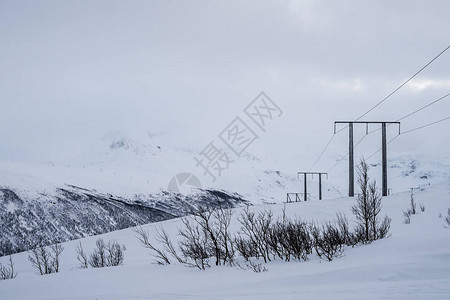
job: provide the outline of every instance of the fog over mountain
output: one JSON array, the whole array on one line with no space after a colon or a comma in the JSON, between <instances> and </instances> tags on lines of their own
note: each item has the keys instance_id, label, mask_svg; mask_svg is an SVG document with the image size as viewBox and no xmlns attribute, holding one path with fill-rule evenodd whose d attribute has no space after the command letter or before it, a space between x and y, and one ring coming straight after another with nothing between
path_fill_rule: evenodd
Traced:
<instances>
[{"instance_id":1,"label":"fog over mountain","mask_svg":"<svg viewBox=\"0 0 450 300\"><path fill-rule=\"evenodd\" d=\"M284 112L248 150L256 155L270 157L278 167L290 172L310 167L332 134L334 120L354 120L386 96L448 45L448 2L401 1L396 3L347 1L343 3L318 1L283 1L279 2L241 1L206 3L201 1L179 2L117 1L73 2L29 1L17 3L7 1L0 4L2 47L0 51L0 96L2 115L0 122L0 159L41 162L70 159L78 155L109 133L119 131L125 136L143 140L150 134L162 134L167 144L200 151L224 129L263 90ZM394 120L448 93L450 86L449 68L450 57L447 53L440 57L387 101L365 116L366 120ZM390 146L393 153L431 154L448 162L448 123L442 123L396 140ZM403 121L402 129L406 130L447 117L450 110L450 102L445 100ZM319 168L326 168L333 163L333 151L344 156L348 148L345 131L334 142ZM367 138L360 146L361 154L369 155L380 142L375 136L372 146ZM363 134L366 128L357 128L357 134Z\"/></svg>"}]
</instances>

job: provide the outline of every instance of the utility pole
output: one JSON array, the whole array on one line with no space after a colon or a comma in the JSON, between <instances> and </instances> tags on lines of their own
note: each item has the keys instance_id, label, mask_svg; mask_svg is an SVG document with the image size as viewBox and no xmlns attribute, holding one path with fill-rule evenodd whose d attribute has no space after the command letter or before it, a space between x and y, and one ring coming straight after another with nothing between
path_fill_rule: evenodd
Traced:
<instances>
[{"instance_id":1,"label":"utility pole","mask_svg":"<svg viewBox=\"0 0 450 300\"><path fill-rule=\"evenodd\" d=\"M349 197L354 197L354 156L353 149L354 151L353 140L353 124L366 124L366 134L368 134L368 124L382 124L382 187L382 196L388 196L387 177L387 153L386 130L386 124L399 124L399 135L400 133L400 122L394 122L372 121L336 121L334 124L334 133L336 133L336 124L344 123L348 124L349 130Z\"/></svg>"},{"instance_id":2,"label":"utility pole","mask_svg":"<svg viewBox=\"0 0 450 300\"><path fill-rule=\"evenodd\" d=\"M387 196L388 192L387 181L387 151L386 132L386 124L384 121L382 124L382 194L383 196Z\"/></svg>"},{"instance_id":3,"label":"utility pole","mask_svg":"<svg viewBox=\"0 0 450 300\"><path fill-rule=\"evenodd\" d=\"M354 195L354 154L353 149L354 151L353 134L353 123L349 123L349 197L353 197Z\"/></svg>"},{"instance_id":4,"label":"utility pole","mask_svg":"<svg viewBox=\"0 0 450 300\"><path fill-rule=\"evenodd\" d=\"M328 178L328 173L318 172L298 172L297 175L302 174L304 175L304 201L307 201L307 176L308 174L312 175L316 174L319 175L319 200L322 200L322 175L327 175L327 180Z\"/></svg>"}]
</instances>

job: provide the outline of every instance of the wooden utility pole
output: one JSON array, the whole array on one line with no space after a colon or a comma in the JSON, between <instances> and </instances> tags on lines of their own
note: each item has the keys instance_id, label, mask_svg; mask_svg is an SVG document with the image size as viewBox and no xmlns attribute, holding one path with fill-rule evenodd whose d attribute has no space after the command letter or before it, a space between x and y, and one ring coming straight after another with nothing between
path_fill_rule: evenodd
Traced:
<instances>
[{"instance_id":1,"label":"wooden utility pole","mask_svg":"<svg viewBox=\"0 0 450 300\"><path fill-rule=\"evenodd\" d=\"M366 124L366 134L368 134L368 124L382 124L382 187L382 196L388 196L387 177L387 153L386 130L386 124L399 124L399 135L400 133L400 122L394 122L372 121L336 121L334 124L334 133L336 133L336 124L344 123L348 124L349 130L349 197L354 197L354 156L353 149L354 151L353 140L353 124Z\"/></svg>"},{"instance_id":2,"label":"wooden utility pole","mask_svg":"<svg viewBox=\"0 0 450 300\"><path fill-rule=\"evenodd\" d=\"M308 174L312 175L316 174L319 175L319 200L322 200L322 175L327 175L327 180L328 178L328 173L318 172L298 172L297 175L302 174L304 175L304 201L307 201L307 176Z\"/></svg>"}]
</instances>

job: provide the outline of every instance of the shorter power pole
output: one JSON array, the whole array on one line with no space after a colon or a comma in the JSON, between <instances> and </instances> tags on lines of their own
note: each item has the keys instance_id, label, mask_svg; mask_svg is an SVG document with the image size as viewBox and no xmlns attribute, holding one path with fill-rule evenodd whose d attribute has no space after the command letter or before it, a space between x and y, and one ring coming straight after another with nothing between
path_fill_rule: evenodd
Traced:
<instances>
[{"instance_id":1,"label":"shorter power pole","mask_svg":"<svg viewBox=\"0 0 450 300\"><path fill-rule=\"evenodd\" d=\"M315 174L319 175L319 200L322 200L322 175L327 175L327 180L328 178L328 173L318 172L298 172L297 175L302 174L304 175L304 201L307 201L307 175L309 174L313 176Z\"/></svg>"}]
</instances>

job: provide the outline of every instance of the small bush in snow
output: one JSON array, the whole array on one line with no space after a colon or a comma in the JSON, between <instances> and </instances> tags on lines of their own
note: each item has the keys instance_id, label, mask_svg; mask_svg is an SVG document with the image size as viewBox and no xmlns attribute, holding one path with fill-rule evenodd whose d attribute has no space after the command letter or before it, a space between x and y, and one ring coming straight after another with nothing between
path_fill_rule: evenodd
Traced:
<instances>
[{"instance_id":1,"label":"small bush in snow","mask_svg":"<svg viewBox=\"0 0 450 300\"><path fill-rule=\"evenodd\" d=\"M332 261L334 257L339 257L342 255L345 248L345 240L340 231L338 227L333 224L334 223L329 222L321 225L312 224L310 229L314 242L314 248L317 255L321 258L325 258L329 261Z\"/></svg>"},{"instance_id":2,"label":"small bush in snow","mask_svg":"<svg viewBox=\"0 0 450 300\"><path fill-rule=\"evenodd\" d=\"M313 240L310 234L308 223L299 219L293 220L286 218L284 210L283 211L282 218L271 224L269 234L269 241L270 251L273 256L276 256L286 261L290 261L291 259L302 260L304 261L308 259L308 255L312 253L313 244Z\"/></svg>"},{"instance_id":3,"label":"small bush in snow","mask_svg":"<svg viewBox=\"0 0 450 300\"><path fill-rule=\"evenodd\" d=\"M419 209L420 207L421 212L425 212L425 206L423 204L419 204Z\"/></svg>"},{"instance_id":4,"label":"small bush in snow","mask_svg":"<svg viewBox=\"0 0 450 300\"><path fill-rule=\"evenodd\" d=\"M410 206L407 210L403 212L404 218L403 224L410 224L412 215L418 214L417 207L417 205L412 194L411 195L410 202ZM423 204L419 204L419 207L420 211L424 212L425 211L425 207Z\"/></svg>"},{"instance_id":5,"label":"small bush in snow","mask_svg":"<svg viewBox=\"0 0 450 300\"><path fill-rule=\"evenodd\" d=\"M273 213L270 211L259 212L258 214L249 210L248 206L237 220L241 223L241 229L240 234L243 238L247 240L246 244L252 248L248 249L255 253L257 257L262 257L265 263L271 260L270 256L271 252L270 238L272 226L273 217Z\"/></svg>"},{"instance_id":6,"label":"small bush in snow","mask_svg":"<svg viewBox=\"0 0 450 300\"><path fill-rule=\"evenodd\" d=\"M255 263L251 261L249 261L247 265L247 269L249 269L256 273L267 272L268 270L267 268L260 263Z\"/></svg>"},{"instance_id":7,"label":"small bush in snow","mask_svg":"<svg viewBox=\"0 0 450 300\"><path fill-rule=\"evenodd\" d=\"M42 275L60 272L59 271L60 260L59 259L60 255L64 249L60 244L55 244L48 247L41 246L31 250L31 253L28 258L34 268Z\"/></svg>"},{"instance_id":8,"label":"small bush in snow","mask_svg":"<svg viewBox=\"0 0 450 300\"><path fill-rule=\"evenodd\" d=\"M110 241L106 244L103 239L98 239L96 242L96 247L89 257L88 261L90 266L96 268L113 266L117 266L122 264L124 259L124 250L126 250L125 246L120 244L115 241Z\"/></svg>"},{"instance_id":9,"label":"small bush in snow","mask_svg":"<svg viewBox=\"0 0 450 300\"><path fill-rule=\"evenodd\" d=\"M7 266L2 266L4 265L0 264L0 280L14 279L17 275L17 272L14 271L14 265L11 254L10 256L9 254L9 262Z\"/></svg>"},{"instance_id":10,"label":"small bush in snow","mask_svg":"<svg viewBox=\"0 0 450 300\"><path fill-rule=\"evenodd\" d=\"M410 221L411 214L410 210L405 211L403 212L404 216L404 220L403 223L406 224L410 224L411 219Z\"/></svg>"},{"instance_id":11,"label":"small bush in snow","mask_svg":"<svg viewBox=\"0 0 450 300\"><path fill-rule=\"evenodd\" d=\"M83 268L88 268L89 263L88 260L87 256L84 251L82 245L80 241L79 244L78 243L76 251L77 253L77 260L78 260L80 264L80 268L85 269Z\"/></svg>"},{"instance_id":12,"label":"small bush in snow","mask_svg":"<svg viewBox=\"0 0 450 300\"><path fill-rule=\"evenodd\" d=\"M113 266L117 266L123 264L124 258L124 252L126 249L124 245L120 245L117 241L109 241L106 244L103 239L98 239L96 242L96 247L93 251L89 256L85 253L83 248L81 242L77 245L76 253L77 251L77 260L79 261L81 269L87 268L90 266L94 268L108 267Z\"/></svg>"}]
</instances>

